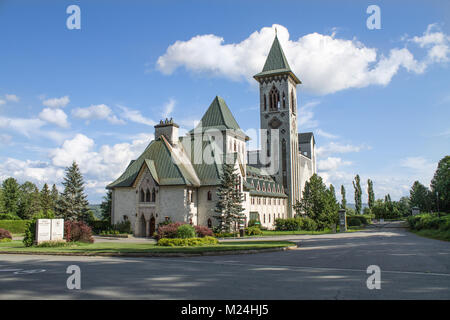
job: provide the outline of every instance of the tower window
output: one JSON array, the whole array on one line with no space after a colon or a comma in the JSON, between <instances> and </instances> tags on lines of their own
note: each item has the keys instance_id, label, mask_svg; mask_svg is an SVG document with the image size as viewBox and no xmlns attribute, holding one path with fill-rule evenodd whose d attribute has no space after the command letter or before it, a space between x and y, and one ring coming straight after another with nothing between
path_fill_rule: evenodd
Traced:
<instances>
[{"instance_id":1,"label":"tower window","mask_svg":"<svg viewBox=\"0 0 450 320\"><path fill-rule=\"evenodd\" d=\"M283 109L287 108L286 107L286 99L284 91L282 97L283 105Z\"/></svg>"},{"instance_id":2,"label":"tower window","mask_svg":"<svg viewBox=\"0 0 450 320\"><path fill-rule=\"evenodd\" d=\"M150 196L150 192L147 188L146 193L146 198L145 202L150 202L151 201Z\"/></svg>"},{"instance_id":3,"label":"tower window","mask_svg":"<svg viewBox=\"0 0 450 320\"><path fill-rule=\"evenodd\" d=\"M210 202L212 199L212 195L211 191L208 191L207 196L207 198Z\"/></svg>"},{"instance_id":4,"label":"tower window","mask_svg":"<svg viewBox=\"0 0 450 320\"><path fill-rule=\"evenodd\" d=\"M267 101L265 93L264 95L264 99L263 97L264 105L264 111L267 111Z\"/></svg>"},{"instance_id":5,"label":"tower window","mask_svg":"<svg viewBox=\"0 0 450 320\"><path fill-rule=\"evenodd\" d=\"M294 93L292 89L291 91L291 109L294 114L296 113L296 102L294 97Z\"/></svg>"},{"instance_id":6,"label":"tower window","mask_svg":"<svg viewBox=\"0 0 450 320\"><path fill-rule=\"evenodd\" d=\"M274 85L270 91L269 96L270 107L270 111L274 111L278 110L279 106L280 98L279 93L275 86Z\"/></svg>"}]
</instances>

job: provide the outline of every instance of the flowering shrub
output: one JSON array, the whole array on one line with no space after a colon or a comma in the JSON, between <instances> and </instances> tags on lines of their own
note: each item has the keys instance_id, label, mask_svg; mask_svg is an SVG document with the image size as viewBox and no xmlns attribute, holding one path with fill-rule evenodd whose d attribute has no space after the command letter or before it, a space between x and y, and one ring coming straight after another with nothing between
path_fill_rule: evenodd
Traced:
<instances>
[{"instance_id":1,"label":"flowering shrub","mask_svg":"<svg viewBox=\"0 0 450 320\"><path fill-rule=\"evenodd\" d=\"M259 227L257 226L251 226L246 229L246 234L250 236L253 235L262 235L263 233Z\"/></svg>"},{"instance_id":2,"label":"flowering shrub","mask_svg":"<svg viewBox=\"0 0 450 320\"><path fill-rule=\"evenodd\" d=\"M74 241L93 243L94 241L91 228L85 223L82 221L65 221L64 226L64 236L67 242L76 242Z\"/></svg>"},{"instance_id":3,"label":"flowering shrub","mask_svg":"<svg viewBox=\"0 0 450 320\"><path fill-rule=\"evenodd\" d=\"M209 228L205 226L194 226L197 237L201 237L200 238L208 236L212 237L214 236L213 231Z\"/></svg>"},{"instance_id":4,"label":"flowering shrub","mask_svg":"<svg viewBox=\"0 0 450 320\"><path fill-rule=\"evenodd\" d=\"M159 224L157 234L157 238L158 240L162 238L175 238L177 237L177 233L178 227L186 223L178 222L174 222L176 223L172 223L165 225L163 225Z\"/></svg>"},{"instance_id":5,"label":"flowering shrub","mask_svg":"<svg viewBox=\"0 0 450 320\"><path fill-rule=\"evenodd\" d=\"M8 230L0 228L0 240L5 238L12 239L12 235L11 234Z\"/></svg>"}]
</instances>

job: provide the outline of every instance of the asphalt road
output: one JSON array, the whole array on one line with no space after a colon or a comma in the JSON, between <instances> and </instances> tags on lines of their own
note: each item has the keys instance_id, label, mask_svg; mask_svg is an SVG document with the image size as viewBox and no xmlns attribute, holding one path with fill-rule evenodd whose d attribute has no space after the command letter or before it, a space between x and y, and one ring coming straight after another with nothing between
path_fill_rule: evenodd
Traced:
<instances>
[{"instance_id":1,"label":"asphalt road","mask_svg":"<svg viewBox=\"0 0 450 320\"><path fill-rule=\"evenodd\" d=\"M391 228L387 225L382 228L376 228L363 232L329 235L276 237L300 242L300 247L294 250L246 255L235 255L180 258L126 258L0 255L0 299L450 299L450 243L420 237L398 228ZM69 290L65 284L70 275L65 272L69 265L78 265L81 270L81 289ZM381 288L369 290L366 283L368 276L367 269L368 265L378 265L381 271Z\"/></svg>"}]
</instances>

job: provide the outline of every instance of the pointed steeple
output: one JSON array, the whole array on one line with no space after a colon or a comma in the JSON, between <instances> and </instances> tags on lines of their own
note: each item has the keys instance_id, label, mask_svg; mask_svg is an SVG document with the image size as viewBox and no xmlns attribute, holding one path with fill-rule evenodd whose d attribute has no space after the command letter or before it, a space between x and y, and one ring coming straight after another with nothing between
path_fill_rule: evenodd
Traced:
<instances>
[{"instance_id":1,"label":"pointed steeple","mask_svg":"<svg viewBox=\"0 0 450 320\"><path fill-rule=\"evenodd\" d=\"M256 79L260 78L264 76L280 74L287 73L291 75L295 82L299 84L301 82L295 75L291 69L278 39L276 34L273 42L265 63L262 71L253 77Z\"/></svg>"},{"instance_id":2,"label":"pointed steeple","mask_svg":"<svg viewBox=\"0 0 450 320\"><path fill-rule=\"evenodd\" d=\"M280 44L277 36L275 36L275 38L271 47L269 54L267 58L263 69L262 72L264 72L276 70L282 70L280 69L291 71L290 67Z\"/></svg>"}]
</instances>

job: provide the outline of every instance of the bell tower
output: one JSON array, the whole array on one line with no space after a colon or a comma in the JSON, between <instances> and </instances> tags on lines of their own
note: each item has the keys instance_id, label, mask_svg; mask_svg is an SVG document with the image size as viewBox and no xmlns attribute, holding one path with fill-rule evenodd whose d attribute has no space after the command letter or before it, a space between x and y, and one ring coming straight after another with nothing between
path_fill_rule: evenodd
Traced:
<instances>
[{"instance_id":1,"label":"bell tower","mask_svg":"<svg viewBox=\"0 0 450 320\"><path fill-rule=\"evenodd\" d=\"M277 182L283 186L285 192L288 196L288 216L293 217L295 213L293 207L296 202L300 200L300 178L298 152L299 148L298 141L297 116L297 97L296 86L301 82L291 70L278 39L276 35L262 71L253 77L259 82L260 88L260 117L261 129L267 131L267 140L263 145L262 152L267 153L267 156L278 164L278 169L274 175ZM272 137L278 131L278 141L274 141Z\"/></svg>"}]
</instances>

